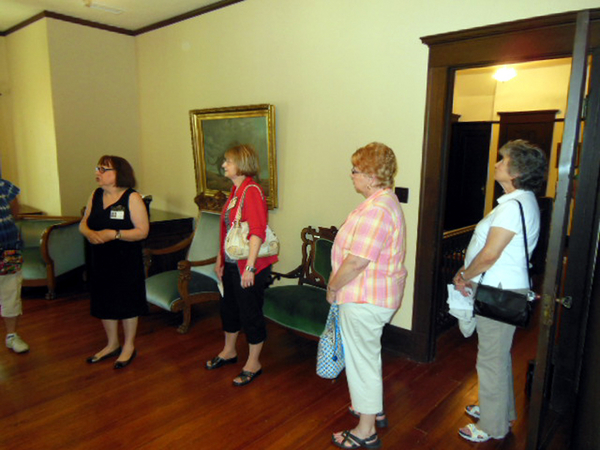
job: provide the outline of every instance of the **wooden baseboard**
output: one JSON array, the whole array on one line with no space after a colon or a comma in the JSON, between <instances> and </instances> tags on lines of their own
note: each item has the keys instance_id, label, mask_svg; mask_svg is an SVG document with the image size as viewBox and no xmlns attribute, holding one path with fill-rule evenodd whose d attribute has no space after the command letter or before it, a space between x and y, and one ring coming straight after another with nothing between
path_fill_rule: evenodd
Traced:
<instances>
[{"instance_id":1,"label":"wooden baseboard","mask_svg":"<svg viewBox=\"0 0 600 450\"><path fill-rule=\"evenodd\" d=\"M417 332L405 329L393 325L387 324L384 329L382 339L382 344L384 349L397 353L411 360L418 362L431 362L431 358L427 346L427 336Z\"/></svg>"}]
</instances>

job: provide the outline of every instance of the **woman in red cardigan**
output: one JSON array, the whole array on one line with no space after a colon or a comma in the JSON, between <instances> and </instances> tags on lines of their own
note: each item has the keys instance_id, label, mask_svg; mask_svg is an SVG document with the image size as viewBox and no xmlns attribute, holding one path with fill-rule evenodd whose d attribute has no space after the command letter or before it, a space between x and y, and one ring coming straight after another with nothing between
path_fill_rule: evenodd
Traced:
<instances>
[{"instance_id":1,"label":"woman in red cardigan","mask_svg":"<svg viewBox=\"0 0 600 450\"><path fill-rule=\"evenodd\" d=\"M264 291L271 271L271 265L278 260L277 256L258 258L259 248L265 238L268 216L266 201L262 190L253 178L259 173L258 155L250 145L239 145L228 150L225 154L225 160L222 166L226 177L232 180L233 188L221 215L221 224L220 249L215 268L218 278L223 282L224 294L221 303L221 316L225 338L224 348L216 357L206 363L206 368L210 370L217 369L227 364L237 363L236 341L240 330L244 328L249 346L248 358L241 372L233 381L234 386L246 386L262 373L262 368L259 358L266 336L266 329L263 308ZM244 196L241 218L242 222L247 221L249 225L249 236L250 252L247 260L231 260L224 251L224 243L227 232L232 225Z\"/></svg>"}]
</instances>

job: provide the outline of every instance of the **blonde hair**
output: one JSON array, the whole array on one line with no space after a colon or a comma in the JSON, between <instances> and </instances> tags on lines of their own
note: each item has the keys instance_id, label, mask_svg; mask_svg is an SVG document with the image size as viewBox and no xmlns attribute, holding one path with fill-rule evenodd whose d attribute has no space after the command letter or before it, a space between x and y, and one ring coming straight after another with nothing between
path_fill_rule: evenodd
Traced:
<instances>
[{"instance_id":1,"label":"blonde hair","mask_svg":"<svg viewBox=\"0 0 600 450\"><path fill-rule=\"evenodd\" d=\"M373 177L377 180L377 187L390 188L394 186L394 179L397 173L397 162L393 150L384 144L376 142L373 142L355 151L351 159L352 164L360 171Z\"/></svg>"},{"instance_id":2,"label":"blonde hair","mask_svg":"<svg viewBox=\"0 0 600 450\"><path fill-rule=\"evenodd\" d=\"M251 145L245 144L235 146L227 150L224 155L225 158L231 158L238 168L238 175L242 175L252 177L256 177L259 172L259 162L257 153Z\"/></svg>"}]
</instances>

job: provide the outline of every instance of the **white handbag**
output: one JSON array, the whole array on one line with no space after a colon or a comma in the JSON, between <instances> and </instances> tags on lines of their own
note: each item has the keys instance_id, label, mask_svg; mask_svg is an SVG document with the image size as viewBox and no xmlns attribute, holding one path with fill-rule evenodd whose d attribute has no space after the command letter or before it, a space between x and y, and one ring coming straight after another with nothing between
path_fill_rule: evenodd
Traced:
<instances>
[{"instance_id":1,"label":"white handbag","mask_svg":"<svg viewBox=\"0 0 600 450\"><path fill-rule=\"evenodd\" d=\"M249 185L244 191L242 195L240 204L237 210L235 218L231 227L227 233L225 240L225 252L230 259L237 260L243 260L248 259L250 251L248 233L249 235L249 227L248 222L240 222L246 192L249 187L256 187L260 192L262 198L262 193L259 187L255 185ZM267 224L266 231L266 237L260 247L258 255L259 258L277 255L279 253L280 245L278 238Z\"/></svg>"}]
</instances>

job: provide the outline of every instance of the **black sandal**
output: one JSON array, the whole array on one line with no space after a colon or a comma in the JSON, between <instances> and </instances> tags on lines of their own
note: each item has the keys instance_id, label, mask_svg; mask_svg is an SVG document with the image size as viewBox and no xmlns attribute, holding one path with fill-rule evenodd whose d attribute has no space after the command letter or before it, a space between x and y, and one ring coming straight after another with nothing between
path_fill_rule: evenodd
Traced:
<instances>
[{"instance_id":1,"label":"black sandal","mask_svg":"<svg viewBox=\"0 0 600 450\"><path fill-rule=\"evenodd\" d=\"M207 361L205 366L207 370L212 370L217 369L223 366L224 365L237 363L238 358L236 356L232 358L226 359L221 358L220 356L216 356L216 357L211 360L212 361Z\"/></svg>"},{"instance_id":2,"label":"black sandal","mask_svg":"<svg viewBox=\"0 0 600 450\"><path fill-rule=\"evenodd\" d=\"M376 419L375 421L377 428L383 428L388 427L389 423L384 411L383 413L383 411L376 414ZM347 408L351 414L356 418L360 418L360 413L356 411L351 407Z\"/></svg>"},{"instance_id":3,"label":"black sandal","mask_svg":"<svg viewBox=\"0 0 600 450\"><path fill-rule=\"evenodd\" d=\"M243 370L242 371L238 376L241 380L239 382L234 379L233 381L233 385L239 387L244 386L250 383L257 377L262 374L262 369L260 369L256 372L251 372Z\"/></svg>"},{"instance_id":4,"label":"black sandal","mask_svg":"<svg viewBox=\"0 0 600 450\"><path fill-rule=\"evenodd\" d=\"M356 449L360 448L373 449L379 449L382 445L381 441L376 433L369 437L364 439L361 439L350 432L350 430L346 430L341 433L343 439L341 442L337 442L335 434L332 435L332 443L338 447L344 449Z\"/></svg>"}]
</instances>

